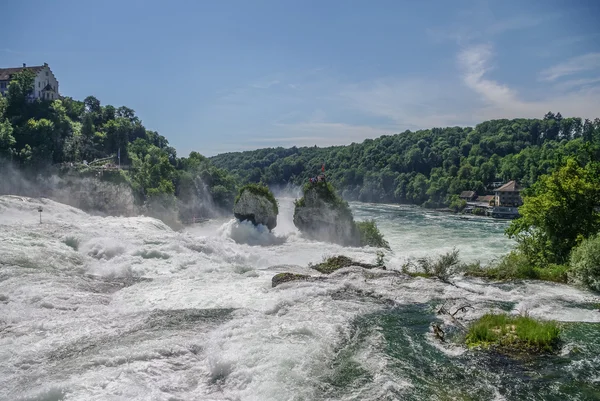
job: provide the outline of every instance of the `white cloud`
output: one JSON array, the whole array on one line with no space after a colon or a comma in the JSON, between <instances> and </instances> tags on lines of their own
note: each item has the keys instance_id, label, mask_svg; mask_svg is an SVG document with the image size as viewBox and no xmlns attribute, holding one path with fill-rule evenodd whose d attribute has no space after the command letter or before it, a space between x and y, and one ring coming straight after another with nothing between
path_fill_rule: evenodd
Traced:
<instances>
[{"instance_id":1,"label":"white cloud","mask_svg":"<svg viewBox=\"0 0 600 401\"><path fill-rule=\"evenodd\" d=\"M565 62L556 65L544 70L540 74L540 79L544 81L554 81L562 77L586 71L595 70L600 69L600 53L595 52L571 58Z\"/></svg>"},{"instance_id":2,"label":"white cloud","mask_svg":"<svg viewBox=\"0 0 600 401\"><path fill-rule=\"evenodd\" d=\"M491 69L490 64L493 53L490 45L479 45L462 50L458 56L458 61L463 71L463 81L465 85L479 95L486 104L482 107L474 107L473 114L480 121L497 118L515 118L519 117L532 118L539 118L548 111L560 112L565 116L595 117L598 112L597 106L600 102L600 86L590 85L594 82L587 82L588 86L581 86L585 82L580 82L579 88L575 90L568 90L555 87L546 90L542 99L529 100L524 98L515 90L506 85L485 77Z\"/></svg>"}]
</instances>

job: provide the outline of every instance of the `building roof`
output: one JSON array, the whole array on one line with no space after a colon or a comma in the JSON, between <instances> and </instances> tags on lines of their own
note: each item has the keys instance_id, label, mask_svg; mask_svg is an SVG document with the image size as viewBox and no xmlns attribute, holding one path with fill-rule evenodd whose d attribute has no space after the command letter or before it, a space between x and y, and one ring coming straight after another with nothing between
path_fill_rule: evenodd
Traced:
<instances>
[{"instance_id":1,"label":"building roof","mask_svg":"<svg viewBox=\"0 0 600 401\"><path fill-rule=\"evenodd\" d=\"M482 202L488 202L494 199L495 196L493 195L486 195L484 196L479 196L477 199L477 201Z\"/></svg>"},{"instance_id":2,"label":"building roof","mask_svg":"<svg viewBox=\"0 0 600 401\"><path fill-rule=\"evenodd\" d=\"M0 68L0 80L9 80L13 74L15 74L24 70L29 70L33 72L35 74L39 73L45 66L30 66L32 67L28 67L6 68Z\"/></svg>"},{"instance_id":3,"label":"building roof","mask_svg":"<svg viewBox=\"0 0 600 401\"><path fill-rule=\"evenodd\" d=\"M500 187L501 188L496 189L496 192L520 192L521 188L516 181L512 180Z\"/></svg>"},{"instance_id":4,"label":"building roof","mask_svg":"<svg viewBox=\"0 0 600 401\"><path fill-rule=\"evenodd\" d=\"M476 195L475 191L462 191L459 197L461 198L468 197L466 198L471 198L475 196Z\"/></svg>"}]
</instances>

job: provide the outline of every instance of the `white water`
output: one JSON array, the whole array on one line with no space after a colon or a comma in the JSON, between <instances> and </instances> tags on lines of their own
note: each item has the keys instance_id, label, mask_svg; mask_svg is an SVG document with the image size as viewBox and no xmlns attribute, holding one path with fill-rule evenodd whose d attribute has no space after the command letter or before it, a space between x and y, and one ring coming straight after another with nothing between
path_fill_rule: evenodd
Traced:
<instances>
[{"instance_id":1,"label":"white water","mask_svg":"<svg viewBox=\"0 0 600 401\"><path fill-rule=\"evenodd\" d=\"M414 208L371 205L352 205L358 218L376 218L393 251L385 253L389 271L366 271L356 268L341 269L325 281L288 283L271 289L271 278L279 271L318 275L306 265L340 253L368 262L375 261L376 249L348 248L306 240L296 230L291 221L292 199L281 199L278 226L273 233L233 221L213 221L178 233L153 218L96 217L53 201L0 196L0 361L0 400L241 400L390 399L417 386L410 378L393 370L389 356L383 350L384 338L375 330L357 345L351 359L371 376L371 383L334 392L328 378L334 370L332 363L356 336L355 320L386 308L427 303L437 299L474 304L465 318L473 318L493 308L498 300L514 304L513 312L526 308L532 316L567 321L600 322L600 313L576 305L599 301L592 294L568 286L540 283L499 286L458 278L454 286L427 279L412 279L395 273L407 257L438 254L456 246L464 259L488 261L506 252L513 245L502 236L503 223L489 220L465 221L451 215L427 213ZM453 359L465 353L461 347L437 345L428 334L425 339ZM77 251L64 243L68 236L79 243ZM40 204L44 208L41 225L36 209Z\"/></svg>"}]
</instances>

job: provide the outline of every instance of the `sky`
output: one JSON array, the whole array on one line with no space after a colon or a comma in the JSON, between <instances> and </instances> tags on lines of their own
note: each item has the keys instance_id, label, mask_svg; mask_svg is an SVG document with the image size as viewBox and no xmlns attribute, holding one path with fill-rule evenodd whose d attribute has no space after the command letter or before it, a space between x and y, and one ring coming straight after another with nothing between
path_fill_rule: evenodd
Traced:
<instances>
[{"instance_id":1,"label":"sky","mask_svg":"<svg viewBox=\"0 0 600 401\"><path fill-rule=\"evenodd\" d=\"M58 80L60 94L82 100L92 94L104 105L127 106L134 109L146 127L163 134L182 157L194 150L208 156L226 152L272 147L341 145L405 131L448 126L473 126L482 121L499 118L541 118L547 111L586 118L600 117L600 0L569 0L486 1L468 0L274 1L119 0L85 1L71 0L8 2L0 29L0 68L48 63Z\"/></svg>"}]
</instances>

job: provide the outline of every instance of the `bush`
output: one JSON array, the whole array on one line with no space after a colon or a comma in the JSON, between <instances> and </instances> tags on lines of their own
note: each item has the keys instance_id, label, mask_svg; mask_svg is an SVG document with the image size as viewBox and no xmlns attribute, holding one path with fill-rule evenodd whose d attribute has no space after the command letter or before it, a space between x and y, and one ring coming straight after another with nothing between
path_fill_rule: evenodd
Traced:
<instances>
[{"instance_id":1,"label":"bush","mask_svg":"<svg viewBox=\"0 0 600 401\"><path fill-rule=\"evenodd\" d=\"M368 220L370 221L359 222L355 223L357 229L360 235L360 242L361 246L370 246L379 247L383 248L390 249L389 243L384 239L376 224L374 220Z\"/></svg>"},{"instance_id":2,"label":"bush","mask_svg":"<svg viewBox=\"0 0 600 401\"><path fill-rule=\"evenodd\" d=\"M469 346L498 347L505 350L514 351L525 351L542 352L553 351L558 345L560 331L558 325L554 321L542 322L526 316L511 316L504 314L494 314L490 313L483 316L469 326L468 332L466 338L466 344Z\"/></svg>"},{"instance_id":3,"label":"bush","mask_svg":"<svg viewBox=\"0 0 600 401\"><path fill-rule=\"evenodd\" d=\"M486 210L482 208L474 208L472 211L472 213L473 215L484 216L486 215Z\"/></svg>"},{"instance_id":4,"label":"bush","mask_svg":"<svg viewBox=\"0 0 600 401\"><path fill-rule=\"evenodd\" d=\"M582 243L573 249L570 259L570 278L574 281L580 283L593 290L600 291L600 234L597 235L581 242Z\"/></svg>"},{"instance_id":5,"label":"bush","mask_svg":"<svg viewBox=\"0 0 600 401\"><path fill-rule=\"evenodd\" d=\"M455 212L459 212L463 210L466 206L466 204L467 204L465 200L459 198L458 195L453 195L450 199L450 203L448 207L450 209Z\"/></svg>"},{"instance_id":6,"label":"bush","mask_svg":"<svg viewBox=\"0 0 600 401\"><path fill-rule=\"evenodd\" d=\"M414 276L427 277L436 277L443 281L447 282L451 276L458 273L464 269L464 265L459 263L459 251L456 249L441 255L436 259L428 257L420 258L415 261L409 261L402 267L402 271L407 274Z\"/></svg>"},{"instance_id":7,"label":"bush","mask_svg":"<svg viewBox=\"0 0 600 401\"><path fill-rule=\"evenodd\" d=\"M552 264L542 268L534 266L522 252L518 251L513 251L503 257L498 261L486 267L474 265L466 269L465 274L469 276L480 277L496 280L516 280L529 279L542 280L566 283L569 266Z\"/></svg>"}]
</instances>

